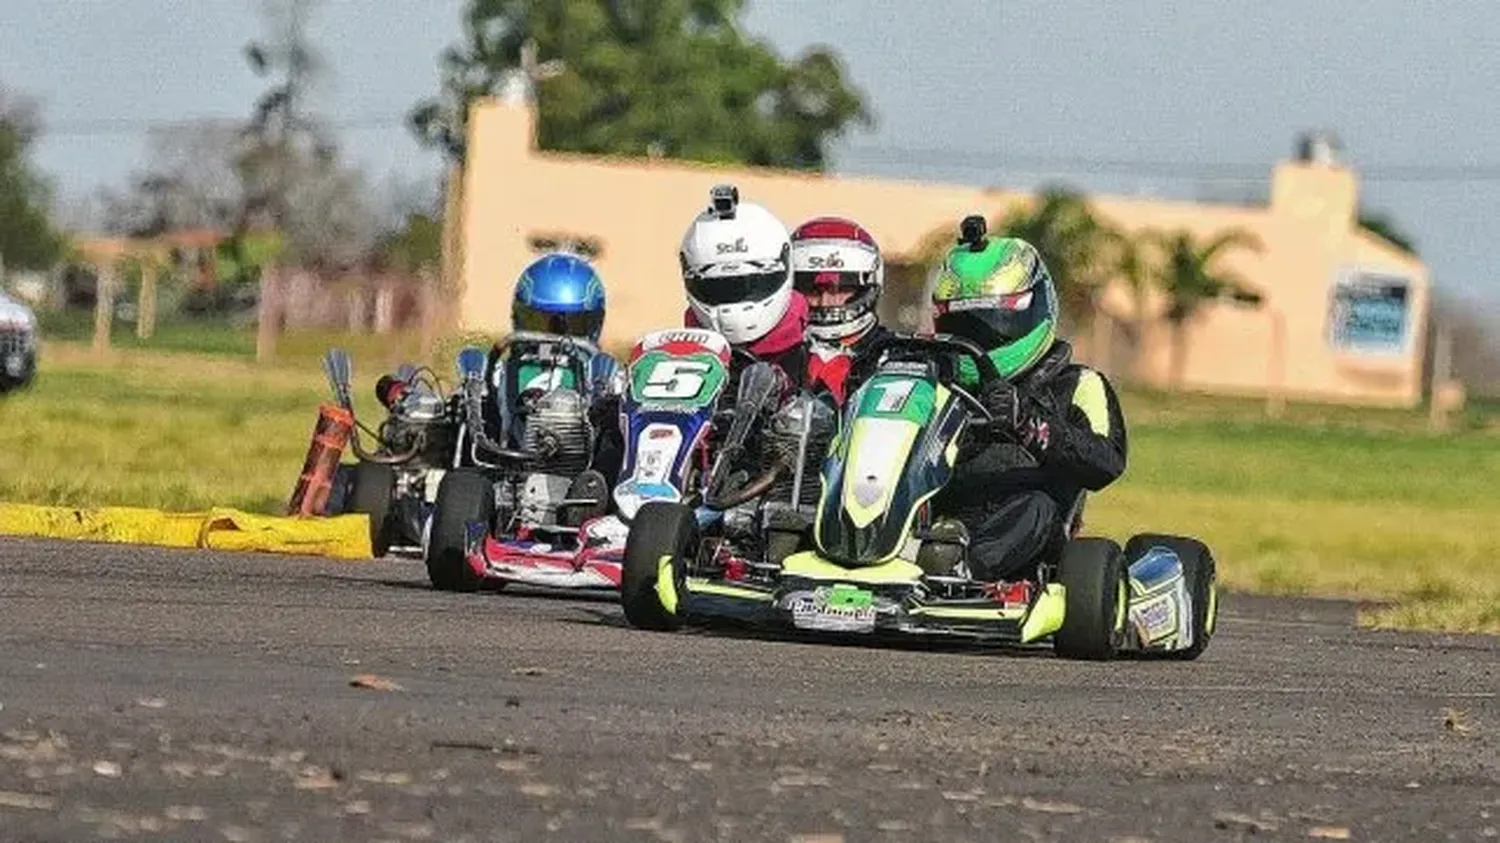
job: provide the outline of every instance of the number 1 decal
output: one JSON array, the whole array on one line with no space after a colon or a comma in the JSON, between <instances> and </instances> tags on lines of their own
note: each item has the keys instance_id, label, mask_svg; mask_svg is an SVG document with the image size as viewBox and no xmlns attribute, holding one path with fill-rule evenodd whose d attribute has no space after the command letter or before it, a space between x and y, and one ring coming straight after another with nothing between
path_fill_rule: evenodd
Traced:
<instances>
[{"instance_id":1,"label":"number 1 decal","mask_svg":"<svg viewBox=\"0 0 1500 843\"><path fill-rule=\"evenodd\" d=\"M875 407L876 412L887 413L898 413L903 408L917 381L908 379L891 382L875 384L873 388L880 390L881 396Z\"/></svg>"}]
</instances>

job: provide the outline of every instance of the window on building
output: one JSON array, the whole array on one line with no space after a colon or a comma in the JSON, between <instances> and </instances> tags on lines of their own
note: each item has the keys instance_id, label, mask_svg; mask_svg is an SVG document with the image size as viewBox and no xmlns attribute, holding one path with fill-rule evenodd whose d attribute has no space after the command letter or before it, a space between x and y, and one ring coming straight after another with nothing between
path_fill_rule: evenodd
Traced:
<instances>
[{"instance_id":1,"label":"window on building","mask_svg":"<svg viewBox=\"0 0 1500 843\"><path fill-rule=\"evenodd\" d=\"M1337 350L1350 353L1404 354L1410 350L1411 327L1411 299L1409 279L1393 274L1360 270L1351 270L1343 274L1334 285L1328 327L1329 342Z\"/></svg>"}]
</instances>

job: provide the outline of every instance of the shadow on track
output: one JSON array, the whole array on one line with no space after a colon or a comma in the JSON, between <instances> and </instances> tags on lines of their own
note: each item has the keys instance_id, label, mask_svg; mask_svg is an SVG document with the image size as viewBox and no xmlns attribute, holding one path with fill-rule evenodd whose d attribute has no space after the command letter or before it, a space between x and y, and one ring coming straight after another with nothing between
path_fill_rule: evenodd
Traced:
<instances>
[{"instance_id":1,"label":"shadow on track","mask_svg":"<svg viewBox=\"0 0 1500 843\"><path fill-rule=\"evenodd\" d=\"M559 589L513 583L503 583L487 580L472 594L548 600L581 601L588 603L618 603L618 597L615 592L603 590L579 590ZM425 579L376 578L320 574L313 578L355 585L364 585L431 593L437 595L457 595L462 593L438 591Z\"/></svg>"},{"instance_id":2,"label":"shadow on track","mask_svg":"<svg viewBox=\"0 0 1500 843\"><path fill-rule=\"evenodd\" d=\"M771 643L807 644L831 647L898 651L915 651L985 657L999 655L1028 658L1051 655L1051 647L1046 645L1036 646L1011 645L1002 643L893 635L858 637L823 634L799 630L719 623L709 626L689 626L672 633L656 633L631 627L620 611L609 612L589 608L579 610L590 618L558 618L557 623L618 628L640 635L659 635L686 636Z\"/></svg>"}]
</instances>

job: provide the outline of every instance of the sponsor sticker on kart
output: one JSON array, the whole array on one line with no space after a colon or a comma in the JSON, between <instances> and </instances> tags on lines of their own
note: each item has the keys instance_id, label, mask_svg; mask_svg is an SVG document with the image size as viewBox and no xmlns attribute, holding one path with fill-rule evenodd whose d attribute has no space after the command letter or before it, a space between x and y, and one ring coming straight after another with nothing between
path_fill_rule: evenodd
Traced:
<instances>
[{"instance_id":1,"label":"sponsor sticker on kart","mask_svg":"<svg viewBox=\"0 0 1500 843\"><path fill-rule=\"evenodd\" d=\"M803 592L793 596L789 602L793 625L800 629L832 632L867 633L875 631L876 609L873 593L848 585L836 585L829 587L821 587L811 592Z\"/></svg>"}]
</instances>

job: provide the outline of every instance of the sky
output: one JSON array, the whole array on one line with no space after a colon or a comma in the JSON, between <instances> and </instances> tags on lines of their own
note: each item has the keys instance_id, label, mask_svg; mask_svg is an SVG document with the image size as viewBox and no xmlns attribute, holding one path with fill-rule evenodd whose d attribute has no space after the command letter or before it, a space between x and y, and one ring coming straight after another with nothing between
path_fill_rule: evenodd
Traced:
<instances>
[{"instance_id":1,"label":"sky","mask_svg":"<svg viewBox=\"0 0 1500 843\"><path fill-rule=\"evenodd\" d=\"M1059 179L1096 192L1229 200L1266 196L1272 163L1291 154L1297 132L1315 127L1335 130L1361 179L1363 204L1391 213L1411 235L1444 290L1483 298L1485 310L1500 325L1500 279L1491 245L1500 235L1500 23L1500 4L1489 0L1260 0L750 0L744 27L789 56L815 43L835 47L876 113L876 126L852 133L835 146L833 171L1028 189ZM146 161L147 125L211 116L243 118L261 87L239 52L260 27L257 0L0 0L0 84L40 100L50 133L39 142L34 161L56 182L64 207L75 207L102 187L121 187ZM411 104L437 90L440 51L460 36L463 0L324 0L309 30L332 71L313 101L321 115L341 122L344 148L376 184L427 177L439 161L416 145L401 123Z\"/></svg>"}]
</instances>

